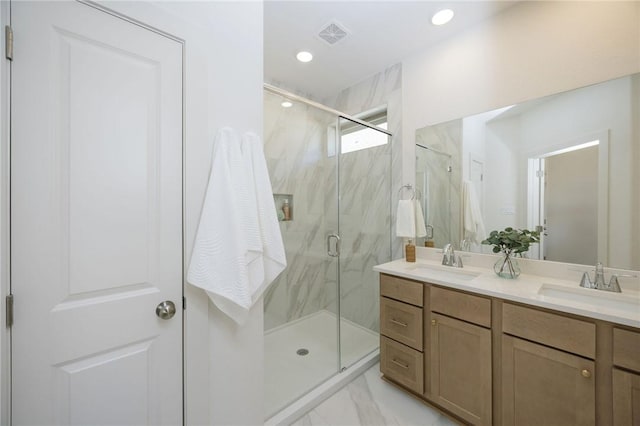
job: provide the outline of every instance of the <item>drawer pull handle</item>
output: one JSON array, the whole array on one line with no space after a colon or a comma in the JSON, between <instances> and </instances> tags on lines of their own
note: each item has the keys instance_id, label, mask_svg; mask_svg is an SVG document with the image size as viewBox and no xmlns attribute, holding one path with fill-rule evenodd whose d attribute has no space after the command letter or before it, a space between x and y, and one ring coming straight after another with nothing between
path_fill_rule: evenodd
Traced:
<instances>
[{"instance_id":1,"label":"drawer pull handle","mask_svg":"<svg viewBox=\"0 0 640 426\"><path fill-rule=\"evenodd\" d=\"M394 359L390 360L395 364L404 369L408 369L409 367L409 365L402 363Z\"/></svg>"},{"instance_id":2,"label":"drawer pull handle","mask_svg":"<svg viewBox=\"0 0 640 426\"><path fill-rule=\"evenodd\" d=\"M390 321L392 323L403 327L407 327L408 325L408 324L397 320L392 318Z\"/></svg>"},{"instance_id":3,"label":"drawer pull handle","mask_svg":"<svg viewBox=\"0 0 640 426\"><path fill-rule=\"evenodd\" d=\"M590 378L591 376L591 372L589 370L585 369L584 369L581 371L581 375L586 378Z\"/></svg>"}]
</instances>

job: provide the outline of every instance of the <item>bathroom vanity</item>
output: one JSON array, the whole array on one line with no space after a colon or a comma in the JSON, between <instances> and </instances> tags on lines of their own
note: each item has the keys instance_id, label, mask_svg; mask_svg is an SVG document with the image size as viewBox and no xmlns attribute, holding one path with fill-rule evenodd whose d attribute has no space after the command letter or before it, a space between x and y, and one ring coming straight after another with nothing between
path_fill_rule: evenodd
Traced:
<instances>
[{"instance_id":1,"label":"bathroom vanity","mask_svg":"<svg viewBox=\"0 0 640 426\"><path fill-rule=\"evenodd\" d=\"M498 278L490 268L482 267L448 268L437 263L433 249L415 264L399 260L374 267L380 274L380 368L384 379L451 414L466 423L481 425L637 425L640 421L640 401L637 396L640 391L640 285L637 278L627 280L621 294L578 288L580 272L571 265L555 264L545 267L560 273L541 275L541 267L535 263L515 281Z\"/></svg>"}]
</instances>

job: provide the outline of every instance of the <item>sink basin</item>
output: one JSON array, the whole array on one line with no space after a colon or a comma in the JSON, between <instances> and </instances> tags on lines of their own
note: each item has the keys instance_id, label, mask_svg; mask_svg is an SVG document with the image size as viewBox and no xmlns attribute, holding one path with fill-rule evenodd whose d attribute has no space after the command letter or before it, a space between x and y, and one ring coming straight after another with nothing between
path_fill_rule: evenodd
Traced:
<instances>
[{"instance_id":1,"label":"sink basin","mask_svg":"<svg viewBox=\"0 0 640 426\"><path fill-rule=\"evenodd\" d=\"M537 293L545 298L560 299L569 302L591 305L598 307L604 307L632 313L636 313L640 312L640 293L632 292L614 293L600 290L588 289L576 286L575 288L549 284L543 284Z\"/></svg>"},{"instance_id":2,"label":"sink basin","mask_svg":"<svg viewBox=\"0 0 640 426\"><path fill-rule=\"evenodd\" d=\"M418 265L413 265L407 268L408 269L424 275L431 278L446 280L458 280L469 281L481 275L481 273L472 271L465 270L462 268L451 267L438 265L424 265L416 264Z\"/></svg>"}]
</instances>

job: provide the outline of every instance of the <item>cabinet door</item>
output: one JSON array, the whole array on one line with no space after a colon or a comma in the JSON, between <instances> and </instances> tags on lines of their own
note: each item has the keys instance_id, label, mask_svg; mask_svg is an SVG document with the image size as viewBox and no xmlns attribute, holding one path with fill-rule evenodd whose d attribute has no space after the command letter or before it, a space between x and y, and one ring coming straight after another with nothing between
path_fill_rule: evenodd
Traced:
<instances>
[{"instance_id":1,"label":"cabinet door","mask_svg":"<svg viewBox=\"0 0 640 426\"><path fill-rule=\"evenodd\" d=\"M492 388L491 377L491 332L487 329L431 312L431 393L430 398L439 405L473 424L491 425Z\"/></svg>"},{"instance_id":2,"label":"cabinet door","mask_svg":"<svg viewBox=\"0 0 640 426\"><path fill-rule=\"evenodd\" d=\"M510 336L504 335L502 340L503 348L502 364L503 396L503 424L516 426L527 425L595 425L595 374L593 361Z\"/></svg>"},{"instance_id":3,"label":"cabinet door","mask_svg":"<svg viewBox=\"0 0 640 426\"><path fill-rule=\"evenodd\" d=\"M613 369L613 405L614 403L613 413L614 425L625 426L636 426L640 425L640 375L616 369Z\"/></svg>"}]
</instances>

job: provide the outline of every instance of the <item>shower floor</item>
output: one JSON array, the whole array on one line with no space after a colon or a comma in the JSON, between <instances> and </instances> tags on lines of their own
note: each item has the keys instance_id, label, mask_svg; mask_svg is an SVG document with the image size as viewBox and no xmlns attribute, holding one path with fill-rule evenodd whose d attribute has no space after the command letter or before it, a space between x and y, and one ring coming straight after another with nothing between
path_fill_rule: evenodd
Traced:
<instances>
[{"instance_id":1,"label":"shower floor","mask_svg":"<svg viewBox=\"0 0 640 426\"><path fill-rule=\"evenodd\" d=\"M323 310L267 331L265 335L265 417L271 416L336 373L338 369L337 334L336 314ZM342 366L349 366L379 347L379 334L341 318ZM297 355L299 349L308 350L306 355Z\"/></svg>"}]
</instances>

